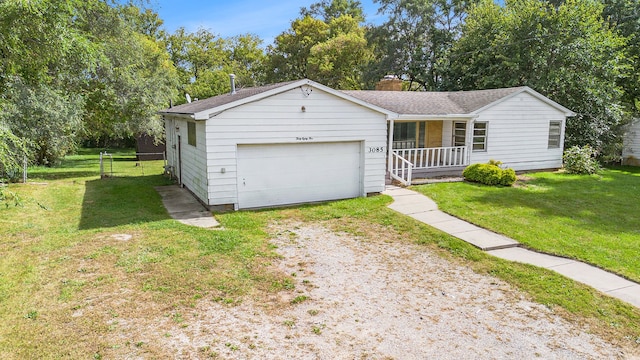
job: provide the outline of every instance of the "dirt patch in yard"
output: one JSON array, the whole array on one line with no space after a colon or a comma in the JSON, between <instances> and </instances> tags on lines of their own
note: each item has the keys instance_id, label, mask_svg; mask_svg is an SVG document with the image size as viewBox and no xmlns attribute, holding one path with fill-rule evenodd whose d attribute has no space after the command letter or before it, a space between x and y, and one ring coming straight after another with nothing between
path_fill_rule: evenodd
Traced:
<instances>
[{"instance_id":1,"label":"dirt patch in yard","mask_svg":"<svg viewBox=\"0 0 640 360\"><path fill-rule=\"evenodd\" d=\"M569 323L544 306L529 301L519 292L500 280L479 274L434 255L423 247L370 236L358 237L350 234L336 233L321 225L288 222L271 226L273 241L282 257L281 261L272 265L293 276L295 289L281 292L262 302L247 300L235 305L201 299L189 313L167 315L142 329L131 321L129 330L139 331L140 345L138 355L144 358L149 345L176 358L273 359L465 359L488 358L596 359L629 358L623 350L588 332L584 327Z\"/></svg>"}]
</instances>

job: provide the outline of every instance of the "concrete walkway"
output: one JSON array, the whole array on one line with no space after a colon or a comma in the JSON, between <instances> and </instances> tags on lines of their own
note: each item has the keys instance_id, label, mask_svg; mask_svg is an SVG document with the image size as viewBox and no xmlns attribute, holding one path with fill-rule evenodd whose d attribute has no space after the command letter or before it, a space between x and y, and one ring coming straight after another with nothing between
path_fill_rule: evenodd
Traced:
<instances>
[{"instance_id":1,"label":"concrete walkway","mask_svg":"<svg viewBox=\"0 0 640 360\"><path fill-rule=\"evenodd\" d=\"M552 270L574 280L590 286L613 297L620 299L640 308L640 284L630 281L611 273L578 261L539 253L519 247L519 243L512 239L479 227L438 210L437 204L429 198L414 191L394 186L388 186L383 193L390 196L395 200L388 207L465 241L481 249L494 256L512 261L530 264Z\"/></svg>"},{"instance_id":2,"label":"concrete walkway","mask_svg":"<svg viewBox=\"0 0 640 360\"><path fill-rule=\"evenodd\" d=\"M167 186L161 186L155 187L156 191L160 194L163 204L172 218L177 220L183 224L205 228L216 228L220 225L209 210L208 210L187 190L176 185L171 185Z\"/></svg>"}]
</instances>

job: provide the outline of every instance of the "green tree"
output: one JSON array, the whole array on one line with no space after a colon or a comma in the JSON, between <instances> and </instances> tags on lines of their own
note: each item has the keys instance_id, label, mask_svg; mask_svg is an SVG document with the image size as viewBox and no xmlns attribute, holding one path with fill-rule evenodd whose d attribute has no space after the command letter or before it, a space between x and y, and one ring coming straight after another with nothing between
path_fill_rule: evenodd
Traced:
<instances>
[{"instance_id":1,"label":"green tree","mask_svg":"<svg viewBox=\"0 0 640 360\"><path fill-rule=\"evenodd\" d=\"M66 93L43 84L32 86L25 84L21 78L17 77L8 83L2 112L0 112L0 124L5 124L10 133L7 139L3 138L3 147L8 149L7 153L12 156L19 154L24 142L32 163L43 165L50 165L75 148L83 127L82 119L84 102L80 96ZM14 167L10 160L4 159L3 164ZM5 143L6 139L11 142Z\"/></svg>"},{"instance_id":2,"label":"green tree","mask_svg":"<svg viewBox=\"0 0 640 360\"><path fill-rule=\"evenodd\" d=\"M330 37L326 41L318 43L311 48L308 61L309 69L309 76L330 87L341 89L361 89L363 85L362 79L366 66L373 60L373 53L365 37L365 29L359 25L357 20L348 15L344 15L329 21L329 28Z\"/></svg>"},{"instance_id":3,"label":"green tree","mask_svg":"<svg viewBox=\"0 0 640 360\"><path fill-rule=\"evenodd\" d=\"M376 0L380 5L379 13L388 14L388 20L382 24L373 28L369 35L369 39L375 46L375 58L379 59L369 68L366 79L370 82L375 82L385 75L390 74L397 75L410 83L410 89L421 90L443 90L448 70L450 50L455 40L459 37L461 26L465 18L468 4L476 1L450 0Z\"/></svg>"},{"instance_id":4,"label":"green tree","mask_svg":"<svg viewBox=\"0 0 640 360\"><path fill-rule=\"evenodd\" d=\"M195 98L206 98L229 91L229 74L236 74L238 86L253 86L259 84L263 81L264 61L265 57L264 52L261 48L262 40L256 36L249 34L241 35L230 38L220 38L204 28L194 33L188 33L184 28L180 28L168 37L167 46L171 59L178 71L182 96L186 93ZM185 102L184 97L180 97L176 103Z\"/></svg>"},{"instance_id":5,"label":"green tree","mask_svg":"<svg viewBox=\"0 0 640 360\"><path fill-rule=\"evenodd\" d=\"M360 24L363 20L362 9L358 1L335 1L324 1L311 5L311 9L302 8L301 12L304 16L293 21L290 29L277 36L273 44L267 48L266 79L270 82L285 81L308 78L332 87L343 89L359 89L364 87L363 79L364 71L373 58L373 52L366 39L366 29Z\"/></svg>"},{"instance_id":6,"label":"green tree","mask_svg":"<svg viewBox=\"0 0 640 360\"><path fill-rule=\"evenodd\" d=\"M162 34L161 21L154 11L136 7L131 3L123 4L102 0L25 1L7 0L0 3L0 93L6 100L2 106L20 116L6 121L11 132L30 141L36 131L52 139L54 134L63 134L61 140L50 140L45 144L40 140L28 148L35 153L31 156L39 163L53 163L57 158L72 150L79 133L86 138L95 139L128 137L140 132L161 133L161 122L156 114L157 110L168 105L169 98L176 88L175 73L164 46L159 40ZM42 122L29 122L31 118L48 119ZM78 114L82 115L80 124L75 122ZM32 96L42 96L40 104ZM19 99L27 99L28 103L18 103ZM31 132L23 130L28 124ZM66 127L73 124L73 132ZM71 117L58 119L54 116ZM68 108L62 108L65 101Z\"/></svg>"},{"instance_id":7,"label":"green tree","mask_svg":"<svg viewBox=\"0 0 640 360\"><path fill-rule=\"evenodd\" d=\"M84 119L90 130L86 133L86 137L91 138L100 143L106 139L122 139L143 133L162 138L163 125L157 113L158 110L168 106L171 98L176 91L177 79L174 68L165 51L158 43L143 35L136 33L129 33L127 37L105 43L104 51L108 61L102 62L96 72L97 76L89 81L87 89L87 108L89 112Z\"/></svg>"},{"instance_id":8,"label":"green tree","mask_svg":"<svg viewBox=\"0 0 640 360\"><path fill-rule=\"evenodd\" d=\"M464 25L462 37L456 42L452 54L451 72L453 79L447 86L451 89L468 90L527 85L571 109L579 115L567 120L566 137L566 146L589 144L597 149L602 149L608 144L617 140L613 128L622 120L621 98L622 92L616 81L623 72L624 68L622 48L625 41L601 17L603 6L591 0L569 0L558 6L537 0L508 0L504 6L500 6L489 0L485 0L471 9Z\"/></svg>"},{"instance_id":9,"label":"green tree","mask_svg":"<svg viewBox=\"0 0 640 360\"><path fill-rule=\"evenodd\" d=\"M159 26L157 17L147 11L137 11L132 5L114 6L99 3L94 6L83 8L78 19L78 26L82 27L100 47L102 57L96 68L83 84L83 92L86 98L85 137L103 145L111 139L122 139L145 133L161 139L163 134L163 123L157 114L157 110L167 107L177 88L177 75L163 43L155 37L160 35L157 30Z\"/></svg>"},{"instance_id":10,"label":"green tree","mask_svg":"<svg viewBox=\"0 0 640 360\"><path fill-rule=\"evenodd\" d=\"M25 141L14 134L4 122L2 119L0 122L0 147L0 178L1 180L4 176L12 180L19 171L21 167L22 161L28 154Z\"/></svg>"},{"instance_id":11,"label":"green tree","mask_svg":"<svg viewBox=\"0 0 640 360\"><path fill-rule=\"evenodd\" d=\"M20 76L27 84L54 83L58 86L62 86L71 81L80 74L92 71L100 57L98 48L74 23L79 13L78 6L89 6L80 0L36 1L5 0L0 2L0 92L4 91L8 82L12 82L15 76Z\"/></svg>"},{"instance_id":12,"label":"green tree","mask_svg":"<svg viewBox=\"0 0 640 360\"><path fill-rule=\"evenodd\" d=\"M629 65L623 75L620 77L618 82L624 91L624 101L627 109L634 117L640 117L640 70L640 33L640 5L637 0L603 0L605 6L603 12L603 17L607 21L623 36L627 38L627 43L624 49L627 64Z\"/></svg>"},{"instance_id":13,"label":"green tree","mask_svg":"<svg viewBox=\"0 0 640 360\"><path fill-rule=\"evenodd\" d=\"M305 78L310 78L309 69L309 58L311 54L311 49L316 45L325 41L329 38L329 25L323 21L306 15L304 18L294 20L291 25L291 28L276 37L274 44L267 47L267 78L269 82L274 82L294 80Z\"/></svg>"},{"instance_id":14,"label":"green tree","mask_svg":"<svg viewBox=\"0 0 640 360\"><path fill-rule=\"evenodd\" d=\"M243 34L227 39L227 49L232 65L233 72L238 77L240 85L249 86L261 85L265 80L265 66L266 56L265 52L262 48L263 40L256 35L248 34Z\"/></svg>"},{"instance_id":15,"label":"green tree","mask_svg":"<svg viewBox=\"0 0 640 360\"><path fill-rule=\"evenodd\" d=\"M79 14L78 7L87 5L79 1L30 2L13 0L0 2L0 105L0 126L3 132L0 138L1 166L7 168L16 168L16 157L21 162L25 153L33 163L50 164L72 149L83 126L80 120L83 112L83 104L79 86L94 69L100 58L99 49L75 23Z\"/></svg>"},{"instance_id":16,"label":"green tree","mask_svg":"<svg viewBox=\"0 0 640 360\"><path fill-rule=\"evenodd\" d=\"M357 0L323 0L313 4L308 8L305 7L301 8L300 13L302 17L311 16L309 17L319 18L328 23L332 20L344 15L348 15L359 22L364 22L365 18L361 2Z\"/></svg>"},{"instance_id":17,"label":"green tree","mask_svg":"<svg viewBox=\"0 0 640 360\"><path fill-rule=\"evenodd\" d=\"M640 3L636 0L599 0L604 6L602 13L603 19L609 23L611 27L627 40L625 47L624 45L625 61L628 65L623 73L618 79L618 83L622 88L624 92L623 98L625 109L628 115L640 116L640 72L636 69L640 69ZM566 0L551 0L550 2L558 7L564 4Z\"/></svg>"},{"instance_id":18,"label":"green tree","mask_svg":"<svg viewBox=\"0 0 640 360\"><path fill-rule=\"evenodd\" d=\"M151 9L137 6L132 3L122 5L121 10L122 15L134 31L138 33L143 34L157 41L162 40L166 37L166 33L163 27L164 21L160 18L158 13Z\"/></svg>"}]
</instances>

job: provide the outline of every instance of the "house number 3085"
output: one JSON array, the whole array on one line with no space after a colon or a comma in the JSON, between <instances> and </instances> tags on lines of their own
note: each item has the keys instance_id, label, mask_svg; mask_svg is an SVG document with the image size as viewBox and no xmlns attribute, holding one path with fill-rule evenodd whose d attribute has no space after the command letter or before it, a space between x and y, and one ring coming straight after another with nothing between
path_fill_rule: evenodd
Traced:
<instances>
[{"instance_id":1,"label":"house number 3085","mask_svg":"<svg viewBox=\"0 0 640 360\"><path fill-rule=\"evenodd\" d=\"M380 146L378 147L368 147L368 153L383 153L385 152L385 148L384 146Z\"/></svg>"}]
</instances>

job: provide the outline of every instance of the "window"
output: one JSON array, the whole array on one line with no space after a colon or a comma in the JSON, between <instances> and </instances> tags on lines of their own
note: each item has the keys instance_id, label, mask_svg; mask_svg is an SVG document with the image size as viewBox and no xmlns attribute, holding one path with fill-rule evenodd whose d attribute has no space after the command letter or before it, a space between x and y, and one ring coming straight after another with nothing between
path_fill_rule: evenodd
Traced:
<instances>
[{"instance_id":1,"label":"window","mask_svg":"<svg viewBox=\"0 0 640 360\"><path fill-rule=\"evenodd\" d=\"M550 121L549 126L548 144L548 148L558 148L560 147L561 137L561 128L562 122L560 121Z\"/></svg>"},{"instance_id":2,"label":"window","mask_svg":"<svg viewBox=\"0 0 640 360\"><path fill-rule=\"evenodd\" d=\"M192 122L188 122L187 136L188 140L188 144L194 146L195 148L196 144L196 124Z\"/></svg>"},{"instance_id":3,"label":"window","mask_svg":"<svg viewBox=\"0 0 640 360\"><path fill-rule=\"evenodd\" d=\"M466 140L466 122L454 122L454 135L453 133L454 146L465 146Z\"/></svg>"},{"instance_id":4,"label":"window","mask_svg":"<svg viewBox=\"0 0 640 360\"><path fill-rule=\"evenodd\" d=\"M416 122L397 122L394 123L393 146L394 149L407 149L416 147Z\"/></svg>"},{"instance_id":5,"label":"window","mask_svg":"<svg viewBox=\"0 0 640 360\"><path fill-rule=\"evenodd\" d=\"M473 134L472 149L474 151L486 151L487 137L487 132L488 122L474 122Z\"/></svg>"}]
</instances>

